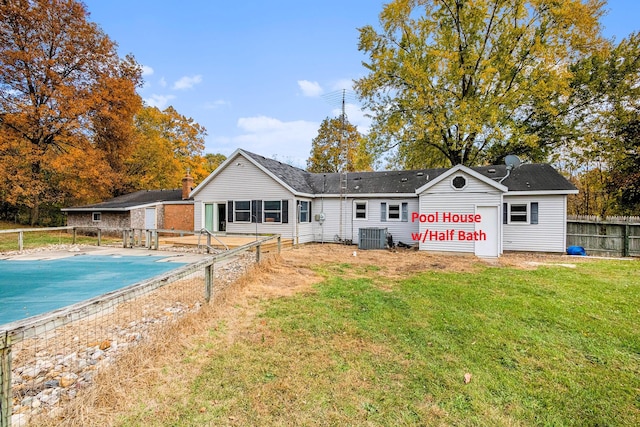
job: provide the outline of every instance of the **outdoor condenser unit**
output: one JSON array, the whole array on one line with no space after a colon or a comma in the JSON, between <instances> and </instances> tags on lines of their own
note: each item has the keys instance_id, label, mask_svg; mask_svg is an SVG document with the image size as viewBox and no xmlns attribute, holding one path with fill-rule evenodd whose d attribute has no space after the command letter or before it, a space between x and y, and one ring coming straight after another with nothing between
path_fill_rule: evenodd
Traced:
<instances>
[{"instance_id":1,"label":"outdoor condenser unit","mask_svg":"<svg viewBox=\"0 0 640 427\"><path fill-rule=\"evenodd\" d=\"M387 228L359 228L359 240L358 247L363 250L370 249L385 249L387 240Z\"/></svg>"}]
</instances>

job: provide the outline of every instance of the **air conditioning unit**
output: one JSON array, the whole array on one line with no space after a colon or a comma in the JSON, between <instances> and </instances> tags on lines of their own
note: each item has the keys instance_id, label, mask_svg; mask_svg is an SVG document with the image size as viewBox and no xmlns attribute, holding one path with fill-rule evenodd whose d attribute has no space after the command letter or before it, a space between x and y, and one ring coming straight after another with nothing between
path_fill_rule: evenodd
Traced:
<instances>
[{"instance_id":1,"label":"air conditioning unit","mask_svg":"<svg viewBox=\"0 0 640 427\"><path fill-rule=\"evenodd\" d=\"M387 242L387 228L359 228L359 234L358 247L363 250L372 249L385 249Z\"/></svg>"}]
</instances>

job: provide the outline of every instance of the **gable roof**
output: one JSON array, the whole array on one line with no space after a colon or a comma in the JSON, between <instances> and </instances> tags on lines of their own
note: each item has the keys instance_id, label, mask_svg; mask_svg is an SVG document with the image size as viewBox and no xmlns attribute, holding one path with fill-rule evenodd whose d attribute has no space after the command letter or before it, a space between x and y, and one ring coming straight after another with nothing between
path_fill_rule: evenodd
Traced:
<instances>
[{"instance_id":1,"label":"gable roof","mask_svg":"<svg viewBox=\"0 0 640 427\"><path fill-rule=\"evenodd\" d=\"M577 193L577 188L548 164L523 164L507 173L506 165L484 166L470 168L460 165L449 168L441 168L395 171L351 172L347 173L347 185L346 192L350 195L415 195L417 190L434 183L459 170L463 170L469 174L501 191L516 192L539 192L553 194L562 194ZM313 173L239 148L197 187L191 193L191 198L208 184L219 173L239 156L244 157L294 194L311 196L318 195L334 196L340 194L340 173Z\"/></svg>"},{"instance_id":2,"label":"gable roof","mask_svg":"<svg viewBox=\"0 0 640 427\"><path fill-rule=\"evenodd\" d=\"M473 169L460 164L458 164L435 178L436 179L429 180L421 187L415 190L416 193L421 193L431 187L442 181L448 177L453 175L461 171L490 186L500 191L504 192L508 191L508 187L493 179Z\"/></svg>"},{"instance_id":3,"label":"gable roof","mask_svg":"<svg viewBox=\"0 0 640 427\"><path fill-rule=\"evenodd\" d=\"M127 211L138 207L165 202L172 202L183 201L181 188L176 190L142 190L113 198L104 202L87 205L61 209L62 211L67 212L98 211Z\"/></svg>"}]
</instances>

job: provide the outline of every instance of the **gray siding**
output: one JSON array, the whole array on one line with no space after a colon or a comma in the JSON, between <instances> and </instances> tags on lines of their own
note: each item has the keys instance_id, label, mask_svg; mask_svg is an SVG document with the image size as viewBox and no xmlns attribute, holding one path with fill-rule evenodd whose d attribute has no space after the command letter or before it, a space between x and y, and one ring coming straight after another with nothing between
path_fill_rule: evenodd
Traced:
<instances>
[{"instance_id":1,"label":"gray siding","mask_svg":"<svg viewBox=\"0 0 640 427\"><path fill-rule=\"evenodd\" d=\"M505 251L531 251L564 253L566 249L566 195L528 196L510 196L508 194L504 196L504 203L523 203L538 202L538 224L503 224L503 247Z\"/></svg>"},{"instance_id":2,"label":"gray siding","mask_svg":"<svg viewBox=\"0 0 640 427\"><path fill-rule=\"evenodd\" d=\"M475 252L475 241L463 240L458 239L458 232L474 232L476 223L453 223L443 221L443 213L462 214L476 214L476 206L499 206L502 199L502 193L488 184L461 172L447 178L420 194L419 209L421 214L432 214L439 213L438 222L420 222L419 231L424 235L433 236L435 232L440 236L444 233L448 240L425 239L419 243L420 250L473 253ZM451 184L451 180L457 175L463 175L467 180L467 186L460 190L454 189ZM497 235L487 236L488 239L500 239L499 230Z\"/></svg>"},{"instance_id":3,"label":"gray siding","mask_svg":"<svg viewBox=\"0 0 640 427\"><path fill-rule=\"evenodd\" d=\"M289 222L286 224L258 223L258 233L279 233L285 238L295 238L297 224L295 199L292 193L276 181L243 157L239 156L236 160L228 164L226 168L220 171L213 181L199 191L194 198L195 203L194 216L194 228L200 230L204 225L204 203L225 202L231 200L237 201L246 200L288 200L288 214ZM251 234L256 232L256 223L248 223L226 222L227 233L236 233Z\"/></svg>"}]
</instances>

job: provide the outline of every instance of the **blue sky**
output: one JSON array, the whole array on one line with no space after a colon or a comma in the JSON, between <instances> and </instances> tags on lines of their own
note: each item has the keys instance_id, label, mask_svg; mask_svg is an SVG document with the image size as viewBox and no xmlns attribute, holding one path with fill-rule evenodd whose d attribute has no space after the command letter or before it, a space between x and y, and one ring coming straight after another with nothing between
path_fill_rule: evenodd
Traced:
<instances>
[{"instance_id":1,"label":"blue sky","mask_svg":"<svg viewBox=\"0 0 640 427\"><path fill-rule=\"evenodd\" d=\"M207 129L205 152L229 155L238 147L304 168L315 136L323 119L337 116L340 111L341 91L351 89L352 80L367 74L361 62L367 59L358 49L358 28L370 24L376 26L384 0L330 0L316 1L294 0L247 0L243 1L197 0L170 1L156 0L85 0L92 21L96 22L111 39L118 43L121 56L131 53L144 68L145 86L138 91L147 104L163 109L171 105L181 114L192 118ZM603 21L605 36L620 40L640 28L640 0L610 0L606 8L610 11ZM351 92L347 99L347 117L365 133L369 124Z\"/></svg>"}]
</instances>

